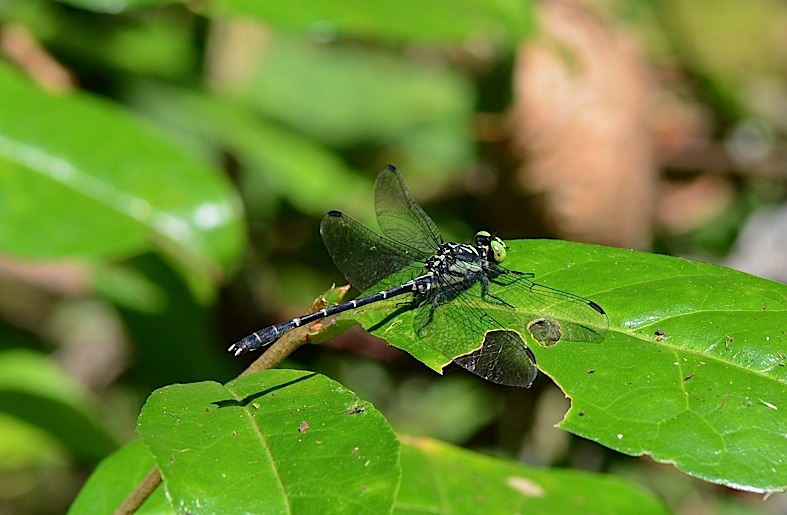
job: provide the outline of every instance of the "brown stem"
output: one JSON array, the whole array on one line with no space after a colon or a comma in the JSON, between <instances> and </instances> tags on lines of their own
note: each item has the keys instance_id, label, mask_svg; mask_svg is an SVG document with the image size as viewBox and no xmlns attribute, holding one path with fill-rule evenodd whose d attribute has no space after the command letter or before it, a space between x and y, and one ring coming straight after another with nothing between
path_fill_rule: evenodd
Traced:
<instances>
[{"instance_id":1,"label":"brown stem","mask_svg":"<svg viewBox=\"0 0 787 515\"><path fill-rule=\"evenodd\" d=\"M275 368L299 347L307 343L310 330L309 325L293 330L283 336L269 348L257 359L238 376L242 377L255 372Z\"/></svg>"},{"instance_id":2,"label":"brown stem","mask_svg":"<svg viewBox=\"0 0 787 515\"><path fill-rule=\"evenodd\" d=\"M128 515L134 513L145 502L162 480L158 467L154 466L137 486L118 507L115 511L113 515Z\"/></svg>"}]
</instances>

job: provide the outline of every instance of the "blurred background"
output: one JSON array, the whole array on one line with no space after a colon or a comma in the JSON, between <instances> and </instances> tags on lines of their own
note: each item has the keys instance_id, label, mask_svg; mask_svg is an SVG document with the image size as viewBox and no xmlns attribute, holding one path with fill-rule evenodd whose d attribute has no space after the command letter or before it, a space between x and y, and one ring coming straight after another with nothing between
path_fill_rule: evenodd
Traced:
<instances>
[{"instance_id":1,"label":"blurred background","mask_svg":"<svg viewBox=\"0 0 787 515\"><path fill-rule=\"evenodd\" d=\"M373 226L373 178L389 162L399 166L414 194L449 240L466 241L482 227L509 239L549 237L658 252L722 264L778 281L787 280L787 4L775 0L481 1L295 2L135 0L3 0L0 9L0 513L58 513L64 510L101 458L134 437L135 418L153 389L176 382L230 380L250 362L225 353L226 346L258 328L302 314L332 283L343 284L318 235L319 220L328 209L340 209ZM676 513L783 513L787 508L782 494L768 499L706 484L648 459L623 456L553 428L569 406L561 392L543 375L529 391L496 387L457 369L441 375L356 329L323 346L299 349L286 366L312 369L336 379L381 409L398 432L431 436L526 463L622 474L658 493Z\"/></svg>"}]
</instances>

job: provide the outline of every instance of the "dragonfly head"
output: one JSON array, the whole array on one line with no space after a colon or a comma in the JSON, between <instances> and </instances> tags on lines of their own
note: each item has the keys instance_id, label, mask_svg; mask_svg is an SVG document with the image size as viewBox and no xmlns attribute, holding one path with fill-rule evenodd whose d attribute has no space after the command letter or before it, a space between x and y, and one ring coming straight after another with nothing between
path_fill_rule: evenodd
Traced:
<instances>
[{"instance_id":1,"label":"dragonfly head","mask_svg":"<svg viewBox=\"0 0 787 515\"><path fill-rule=\"evenodd\" d=\"M496 236L492 236L488 231L479 231L475 237L475 244L477 248L485 253L488 260L497 263L503 262L507 256L507 248L503 240Z\"/></svg>"}]
</instances>

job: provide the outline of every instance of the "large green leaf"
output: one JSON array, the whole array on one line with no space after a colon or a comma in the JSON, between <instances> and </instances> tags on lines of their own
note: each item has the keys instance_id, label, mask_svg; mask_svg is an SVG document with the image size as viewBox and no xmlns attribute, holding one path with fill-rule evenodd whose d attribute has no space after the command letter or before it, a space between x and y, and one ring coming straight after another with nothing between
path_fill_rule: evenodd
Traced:
<instances>
[{"instance_id":1,"label":"large green leaf","mask_svg":"<svg viewBox=\"0 0 787 515\"><path fill-rule=\"evenodd\" d=\"M667 513L666 509L656 497L637 486L617 477L591 474L583 471L539 469L472 452L430 439L402 437L402 484L396 504L396 513L587 513L631 513L646 514Z\"/></svg>"},{"instance_id":2,"label":"large green leaf","mask_svg":"<svg viewBox=\"0 0 787 515\"><path fill-rule=\"evenodd\" d=\"M483 0L463 0L459 1L441 0L422 2L415 0L382 0L374 2L363 2L340 0L330 2L311 0L294 3L260 2L253 0L221 0L210 4L216 13L232 15L243 15L256 17L281 28L303 30L328 34L341 33L394 41L407 40L422 42L504 39L517 41L532 29L532 3L515 0L498 0L494 2Z\"/></svg>"},{"instance_id":3,"label":"large green leaf","mask_svg":"<svg viewBox=\"0 0 787 515\"><path fill-rule=\"evenodd\" d=\"M435 440L402 436L402 482L397 495L395 509L396 513L506 513L525 511L560 513L576 508L584 512L625 513L665 513L664 508L656 498L638 487L618 478L578 471L539 469L461 449ZM186 440L172 441L172 462L185 461L177 470L169 470L169 474L187 474L186 478L169 479L169 483L196 481L196 476L216 475L218 484L206 486L200 497L202 512L232 513L242 510L246 512L384 512L390 510L380 505L366 504L367 492L360 496L361 504L335 504L338 500L329 494L306 505L277 505L267 497L293 488L287 481L272 485L262 479L249 486L249 481L258 479L246 467L262 468L274 465L279 472L288 469L297 470L300 476L291 479L308 484L312 478L328 491L346 486L348 478L334 460L322 460L319 455L299 452L299 448L314 442L308 436L313 427L294 432L297 436L289 442L287 458L276 456L275 463L265 459L256 460L255 451L263 437L272 438L269 433L252 435L255 441L246 448L221 455L227 440L242 438L242 434L218 437L214 428L206 427L198 442L186 434ZM156 462L140 440L128 445L105 460L91 476L70 509L70 513L101 513L113 511L136 484L140 482ZM285 390L294 386L292 382L251 401L261 403L256 412L266 412L286 427L309 415L285 402L289 409L271 409L263 398L272 395L288 397ZM170 513L175 511L166 501L163 488L159 487L140 509L139 513ZM322 434L325 438L319 445L332 446L327 435L341 432L347 416L359 415L359 405L353 404L352 413L326 419ZM189 456L195 450L187 446L194 444L204 445L206 441L217 450L206 449L216 458L202 464L194 463ZM170 437L179 438L192 417L179 416L171 411L173 405L167 402L169 425L176 424L177 430ZM207 413L216 408L201 406L194 411ZM389 485L393 491L398 484L397 473ZM351 454L363 455L362 447L354 447ZM399 447L389 448L393 461ZM225 495L220 499L210 498L217 492ZM335 393L325 392L327 403ZM298 372L300 379L314 377ZM202 466L213 467L212 471L201 471ZM231 483L243 476L240 486ZM278 372L292 377L290 370ZM341 388L338 395L343 396L347 391Z\"/></svg>"},{"instance_id":4,"label":"large green leaf","mask_svg":"<svg viewBox=\"0 0 787 515\"><path fill-rule=\"evenodd\" d=\"M6 66L0 66L0 228L0 250L14 255L35 258L58 258L72 256L104 257L137 253L157 245L201 273L212 273L233 263L239 255L243 238L239 204L228 182L218 171L184 151L156 131L115 106L84 94L56 95L45 93Z\"/></svg>"},{"instance_id":5,"label":"large green leaf","mask_svg":"<svg viewBox=\"0 0 787 515\"><path fill-rule=\"evenodd\" d=\"M787 286L712 265L659 255L554 241L511 241L507 267L536 274L536 282L593 299L607 311L611 325L602 343L561 342L551 347L541 347L522 330L538 360L539 368L556 381L574 403L561 427L614 449L633 455L648 454L700 478L753 492L781 490L787 483L787 405L787 372L784 355L787 350ZM441 353L430 340L438 329L425 338L415 337L414 310L401 306L401 300L393 300L347 314L344 319L355 319L391 344L405 350L438 372L455 357L470 351L464 345L440 341Z\"/></svg>"},{"instance_id":6,"label":"large green leaf","mask_svg":"<svg viewBox=\"0 0 787 515\"><path fill-rule=\"evenodd\" d=\"M400 479L398 443L391 428L377 410L337 383L317 374L290 370L269 370L237 379L224 386L213 382L169 386L152 393L145 405L139 419L138 432L159 464L169 500L180 509L196 513L273 512L327 513L338 512L385 512L391 509Z\"/></svg>"}]
</instances>

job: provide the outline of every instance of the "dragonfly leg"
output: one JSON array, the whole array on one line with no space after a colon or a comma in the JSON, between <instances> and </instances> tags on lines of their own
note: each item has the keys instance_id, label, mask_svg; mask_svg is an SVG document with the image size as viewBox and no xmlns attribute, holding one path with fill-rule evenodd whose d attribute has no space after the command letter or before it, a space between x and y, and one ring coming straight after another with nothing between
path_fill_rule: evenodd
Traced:
<instances>
[{"instance_id":1,"label":"dragonfly leg","mask_svg":"<svg viewBox=\"0 0 787 515\"><path fill-rule=\"evenodd\" d=\"M427 319L420 321L416 330L417 334L422 336L425 335L425 328L432 322L435 311L439 304L436 296L433 300L427 299L422 302L421 303L418 308L418 314L416 318L417 321L423 318Z\"/></svg>"},{"instance_id":2,"label":"dragonfly leg","mask_svg":"<svg viewBox=\"0 0 787 515\"><path fill-rule=\"evenodd\" d=\"M503 299L495 295L489 291L489 277L484 273L481 274L482 292L482 299L486 300L487 298L491 298L508 307L515 310L514 306L507 302Z\"/></svg>"}]
</instances>

